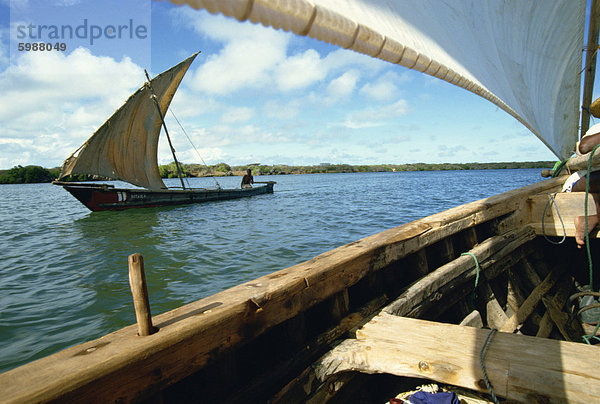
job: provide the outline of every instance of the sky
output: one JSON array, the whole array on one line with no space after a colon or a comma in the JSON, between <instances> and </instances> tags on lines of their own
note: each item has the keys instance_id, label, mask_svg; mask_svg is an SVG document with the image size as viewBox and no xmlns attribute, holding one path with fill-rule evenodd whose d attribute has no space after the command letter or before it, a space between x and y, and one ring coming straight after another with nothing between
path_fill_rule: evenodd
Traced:
<instances>
[{"instance_id":1,"label":"sky","mask_svg":"<svg viewBox=\"0 0 600 404\"><path fill-rule=\"evenodd\" d=\"M170 112L165 118L180 162L242 165L256 163L272 165L357 164L449 163L557 160L553 153L520 123L493 104L469 92L433 77L308 38L170 3L166 1L132 0L0 0L0 170L20 165L60 166L145 80L144 69L154 76L200 50L170 106L182 128ZM50 25L61 27L63 37L52 41L60 49L29 51L18 49L19 43L33 42L37 35L51 37ZM173 160L163 135L159 145L159 164L165 164ZM69 29L75 32L64 41Z\"/></svg>"}]
</instances>

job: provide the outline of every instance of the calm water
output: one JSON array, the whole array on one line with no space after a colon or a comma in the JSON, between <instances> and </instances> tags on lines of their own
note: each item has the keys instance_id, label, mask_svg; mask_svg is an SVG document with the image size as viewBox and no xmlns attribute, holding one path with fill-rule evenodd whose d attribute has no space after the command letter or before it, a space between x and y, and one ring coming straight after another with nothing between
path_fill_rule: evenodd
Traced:
<instances>
[{"instance_id":1,"label":"calm water","mask_svg":"<svg viewBox=\"0 0 600 404\"><path fill-rule=\"evenodd\" d=\"M541 180L539 169L520 170L501 170L265 176L256 180L276 180L275 193L239 200L173 207L92 213L61 188L50 184L0 185L0 372L99 336L136 322L128 281L128 255L138 252L144 256L152 313L158 314L246 281L309 259L332 248L445 209ZM189 180L193 187L213 187L215 181L209 177ZM238 187L240 177L218 179L222 187Z\"/></svg>"}]
</instances>

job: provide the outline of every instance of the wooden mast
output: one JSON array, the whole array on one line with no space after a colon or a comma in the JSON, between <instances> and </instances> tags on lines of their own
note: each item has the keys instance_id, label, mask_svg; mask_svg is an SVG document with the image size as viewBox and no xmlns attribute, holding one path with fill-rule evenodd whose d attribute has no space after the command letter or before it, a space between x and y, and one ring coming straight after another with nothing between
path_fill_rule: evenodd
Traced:
<instances>
[{"instance_id":1,"label":"wooden mast","mask_svg":"<svg viewBox=\"0 0 600 404\"><path fill-rule=\"evenodd\" d=\"M584 89L583 94L582 105L581 126L580 139L584 135L589 128L590 114L589 108L592 101L592 97L595 75L598 45L600 4L600 0L592 0L590 11L590 18L588 30L588 37L586 50Z\"/></svg>"},{"instance_id":2,"label":"wooden mast","mask_svg":"<svg viewBox=\"0 0 600 404\"><path fill-rule=\"evenodd\" d=\"M160 106L152 88L151 81L148 72L144 70L148 81L149 91L150 89L152 99L153 99L155 104L163 126L165 131L166 136L172 153L177 170L180 181L183 189L186 189L183 179L182 172L178 161L176 157L174 148L171 141L164 118L161 111Z\"/></svg>"}]
</instances>

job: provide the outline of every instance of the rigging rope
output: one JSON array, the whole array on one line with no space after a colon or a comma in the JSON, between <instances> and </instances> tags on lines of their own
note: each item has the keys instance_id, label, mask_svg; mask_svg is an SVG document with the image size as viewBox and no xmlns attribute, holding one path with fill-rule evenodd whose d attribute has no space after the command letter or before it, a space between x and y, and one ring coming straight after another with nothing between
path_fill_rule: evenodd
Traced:
<instances>
[{"instance_id":1,"label":"rigging rope","mask_svg":"<svg viewBox=\"0 0 600 404\"><path fill-rule=\"evenodd\" d=\"M485 340L482 348L480 352L480 364L483 374L485 383L488 390L493 400L497 404L499 404L499 401L496 396L489 381L484 363L484 359L488 344L493 336L497 331L496 329L491 329L487 336Z\"/></svg>"},{"instance_id":2,"label":"rigging rope","mask_svg":"<svg viewBox=\"0 0 600 404\"><path fill-rule=\"evenodd\" d=\"M593 290L593 268L589 236L588 229L588 199L590 182L592 158L597 149L600 147L600 143L591 150L588 160L586 180L585 203L585 238L586 248L588 259L589 281L590 289ZM591 335L585 335L582 337L587 344L590 344L590 339L595 339L600 340L600 338L596 337L596 334L600 328L600 317L598 323L594 331ZM600 215L600 212L597 212L597 215Z\"/></svg>"},{"instance_id":3,"label":"rigging rope","mask_svg":"<svg viewBox=\"0 0 600 404\"><path fill-rule=\"evenodd\" d=\"M464 252L466 253L461 253L461 256L471 256L475 262L476 268L476 275L475 279L474 288L471 294L471 303L474 309L474 305L476 296L476 289L478 284L480 273L480 268L479 263L477 258L474 254L469 252Z\"/></svg>"},{"instance_id":4,"label":"rigging rope","mask_svg":"<svg viewBox=\"0 0 600 404\"><path fill-rule=\"evenodd\" d=\"M556 163L552 170L552 174L551 177L553 178L558 177L562 170L566 165L570 158L564 159L566 160L556 162Z\"/></svg>"},{"instance_id":5,"label":"rigging rope","mask_svg":"<svg viewBox=\"0 0 600 404\"><path fill-rule=\"evenodd\" d=\"M559 245L563 243L566 239L566 229L562 218L554 197L556 193L552 194L548 194L549 198L546 203L542 216L542 234L545 239L552 244ZM563 237L560 241L556 242L553 241L548 238L545 232L545 224L544 220L547 208L551 200L555 208L561 223L563 230Z\"/></svg>"},{"instance_id":6,"label":"rigging rope","mask_svg":"<svg viewBox=\"0 0 600 404\"><path fill-rule=\"evenodd\" d=\"M204 165L208 167L204 160L200 154L196 147L193 143L185 130L180 122L175 115L172 108L169 109L169 110L188 140L196 152L198 156ZM216 184L216 187L220 189L221 187L220 185L214 176L212 177Z\"/></svg>"}]
</instances>

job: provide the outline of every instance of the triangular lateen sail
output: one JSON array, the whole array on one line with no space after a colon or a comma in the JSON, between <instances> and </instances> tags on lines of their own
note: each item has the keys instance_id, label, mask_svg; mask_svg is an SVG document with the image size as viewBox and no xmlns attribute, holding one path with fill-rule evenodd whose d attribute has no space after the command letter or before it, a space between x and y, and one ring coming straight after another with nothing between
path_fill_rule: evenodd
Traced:
<instances>
[{"instance_id":1,"label":"triangular lateen sail","mask_svg":"<svg viewBox=\"0 0 600 404\"><path fill-rule=\"evenodd\" d=\"M573 151L576 140L579 115L581 56L585 23L585 0L522 1L510 0L219 0L169 0L176 4L187 4L194 8L203 8L212 13L218 13L311 37L429 74L466 89L491 101L516 118L535 134L560 158L567 158Z\"/></svg>"},{"instance_id":2,"label":"triangular lateen sail","mask_svg":"<svg viewBox=\"0 0 600 404\"><path fill-rule=\"evenodd\" d=\"M95 132L93 136L63 163L61 178L71 174L90 174L122 180L138 186L153 189L166 188L159 174L157 159L158 139L161 127L161 119L146 83L139 89ZM152 79L151 84L164 116L176 91L184 75L197 54L195 54L182 62Z\"/></svg>"}]
</instances>

